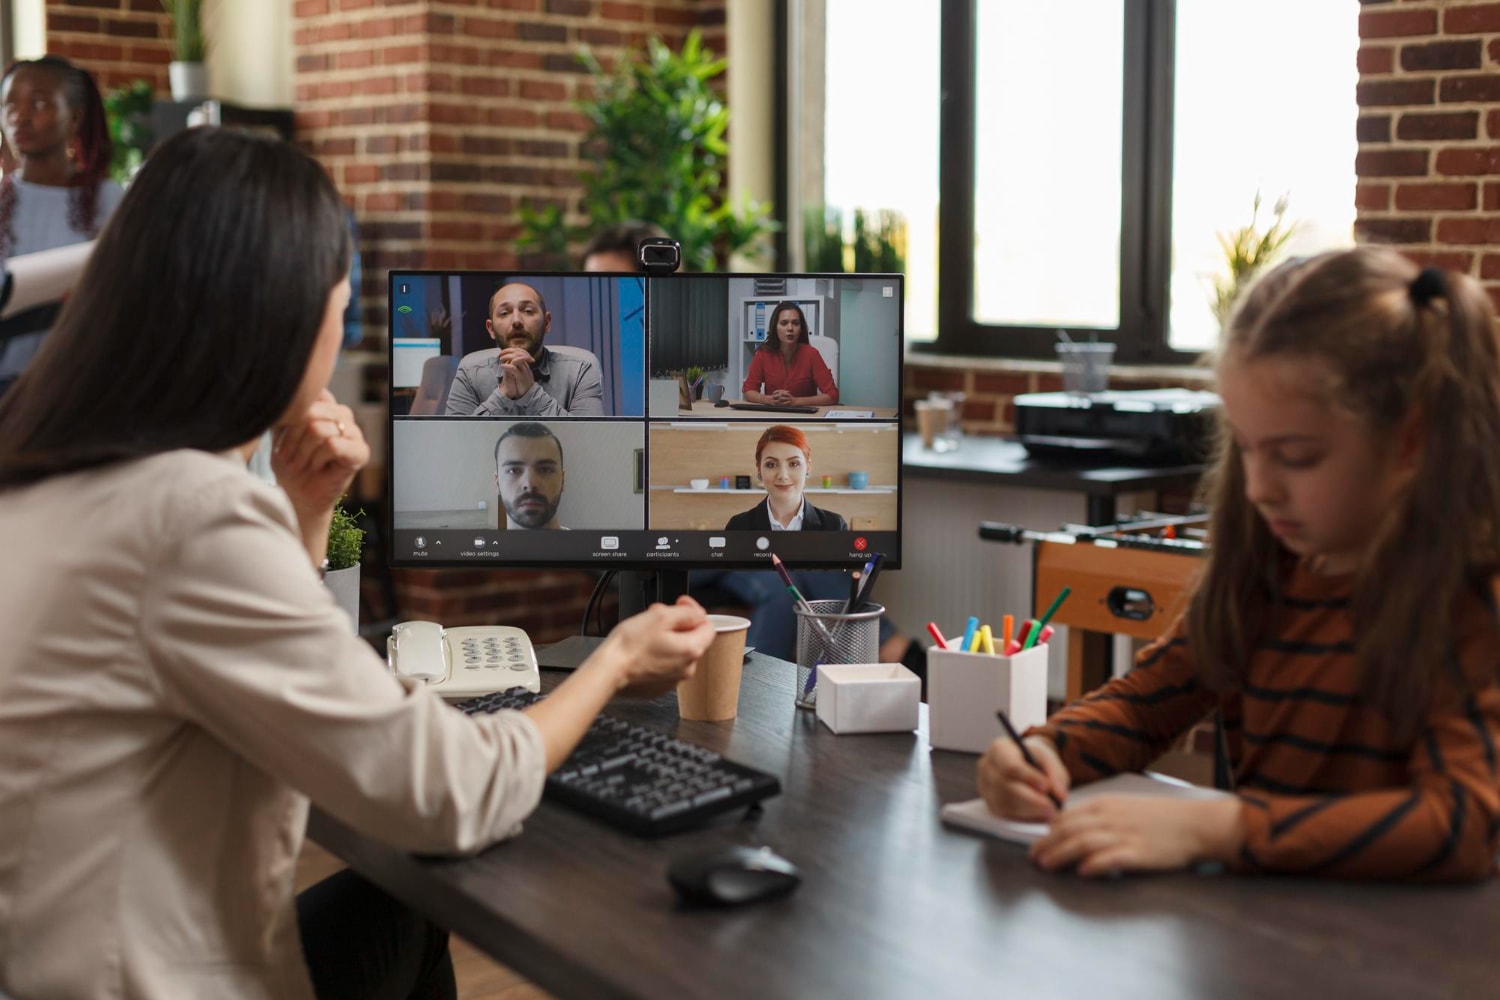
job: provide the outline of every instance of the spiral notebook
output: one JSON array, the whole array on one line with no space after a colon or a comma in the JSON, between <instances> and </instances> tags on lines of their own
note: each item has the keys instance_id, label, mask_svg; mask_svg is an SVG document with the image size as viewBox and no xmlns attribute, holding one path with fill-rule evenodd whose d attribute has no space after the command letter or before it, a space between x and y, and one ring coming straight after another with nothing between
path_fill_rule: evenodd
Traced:
<instances>
[{"instance_id":1,"label":"spiral notebook","mask_svg":"<svg viewBox=\"0 0 1500 1000\"><path fill-rule=\"evenodd\" d=\"M1150 773L1144 774L1130 772L1118 774L1070 791L1063 808L1096 796L1109 795L1150 796L1171 798L1208 800L1230 797L1229 793ZM1049 828L1046 823L1016 821L999 818L990 813L983 800L978 798L942 806L940 816L944 823L999 839L1028 846L1045 836Z\"/></svg>"}]
</instances>

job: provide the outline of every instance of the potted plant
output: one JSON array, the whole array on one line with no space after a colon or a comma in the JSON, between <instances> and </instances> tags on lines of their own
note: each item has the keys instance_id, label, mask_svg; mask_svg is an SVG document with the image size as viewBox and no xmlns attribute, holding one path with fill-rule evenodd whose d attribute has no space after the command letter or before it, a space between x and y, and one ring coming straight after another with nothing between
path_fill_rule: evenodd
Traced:
<instances>
[{"instance_id":1,"label":"potted plant","mask_svg":"<svg viewBox=\"0 0 1500 1000\"><path fill-rule=\"evenodd\" d=\"M592 78L582 89L594 96L576 104L591 124L580 145L580 157L592 167L578 177L584 192L578 205L588 224L575 226L565 217L566 197L543 203L525 202L520 207L521 231L518 242L538 266L568 266L572 249L598 228L630 220L653 221L679 242L684 268L709 271L727 264L731 254L756 247L776 226L766 207L753 201L731 202L723 191L728 148L725 138L730 114L710 81L724 72L725 64L702 46L699 32L693 31L678 52L652 37L643 58L629 53L608 73L586 48L578 56Z\"/></svg>"},{"instance_id":2,"label":"potted plant","mask_svg":"<svg viewBox=\"0 0 1500 1000\"><path fill-rule=\"evenodd\" d=\"M142 162L154 139L150 118L154 95L151 84L144 80L136 80L130 84L110 90L103 98L109 133L114 148L110 169L110 177L123 186L127 185Z\"/></svg>"},{"instance_id":3,"label":"potted plant","mask_svg":"<svg viewBox=\"0 0 1500 1000\"><path fill-rule=\"evenodd\" d=\"M1253 199L1250 224L1225 233L1216 233L1229 273L1214 277L1212 309L1222 331L1242 289L1263 269L1275 259L1295 232L1298 224L1285 222L1289 195L1283 194L1273 206L1273 220L1270 226L1261 230L1258 215L1263 200L1258 190Z\"/></svg>"},{"instance_id":4,"label":"potted plant","mask_svg":"<svg viewBox=\"0 0 1500 1000\"><path fill-rule=\"evenodd\" d=\"M171 17L174 43L174 58L169 67L169 78L173 100L180 102L202 99L208 96L208 79L205 61L207 46L202 24L202 9L204 0L161 0L162 6Z\"/></svg>"},{"instance_id":5,"label":"potted plant","mask_svg":"<svg viewBox=\"0 0 1500 1000\"><path fill-rule=\"evenodd\" d=\"M360 597L360 562L363 546L364 532L356 519L364 514L363 510L353 515L341 503L335 505L329 531L327 553L328 568L324 576L324 583L334 595L337 603L349 614L354 631L358 632Z\"/></svg>"}]
</instances>

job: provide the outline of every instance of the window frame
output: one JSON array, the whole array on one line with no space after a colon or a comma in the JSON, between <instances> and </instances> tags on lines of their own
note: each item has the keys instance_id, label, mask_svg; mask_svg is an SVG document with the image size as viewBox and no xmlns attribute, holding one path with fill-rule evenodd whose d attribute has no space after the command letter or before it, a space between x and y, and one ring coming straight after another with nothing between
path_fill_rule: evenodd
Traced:
<instances>
[{"instance_id":1,"label":"window frame","mask_svg":"<svg viewBox=\"0 0 1500 1000\"><path fill-rule=\"evenodd\" d=\"M1100 338L1116 343L1116 364L1190 364L1199 353L1171 348L1169 338L1172 219L1173 96L1176 0L1124 0L1124 64L1121 108L1123 133L1121 173L1120 322L1116 329L1100 331ZM940 15L939 203L937 339L912 342L908 348L922 354L1053 360L1058 327L984 324L974 319L975 72L978 0L941 0ZM787 142L791 120L785 55L776 65L779 154L778 205L790 190L791 144ZM784 263L789 255L787 219L783 219L775 254ZM789 28L787 0L776 0L778 25Z\"/></svg>"},{"instance_id":2,"label":"window frame","mask_svg":"<svg viewBox=\"0 0 1500 1000\"><path fill-rule=\"evenodd\" d=\"M1120 325L1114 330L1099 331L1101 338L1116 343L1116 363L1186 363L1197 354L1169 347L1168 315L1171 250L1172 124L1175 0L1125 0L1123 45L1120 288ZM911 343L911 350L932 354L1043 359L1053 359L1058 327L987 324L974 319L975 83L977 0L941 0L940 186L938 335L935 341Z\"/></svg>"}]
</instances>

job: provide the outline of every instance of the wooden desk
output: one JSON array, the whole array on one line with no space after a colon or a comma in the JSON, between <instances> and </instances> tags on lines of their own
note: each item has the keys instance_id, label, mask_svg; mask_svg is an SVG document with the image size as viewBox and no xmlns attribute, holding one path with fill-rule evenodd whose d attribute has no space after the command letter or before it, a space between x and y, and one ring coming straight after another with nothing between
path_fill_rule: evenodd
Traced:
<instances>
[{"instance_id":1,"label":"wooden desk","mask_svg":"<svg viewBox=\"0 0 1500 1000\"><path fill-rule=\"evenodd\" d=\"M872 416L850 419L896 419L899 410L889 407L872 407L853 404L839 404L818 407L816 413L744 410L736 410L729 406L716 407L711 400L701 399L694 402L690 411L679 408L679 416L684 418L710 417L716 419L751 419L794 424L800 421L825 419L828 410L869 412Z\"/></svg>"},{"instance_id":2,"label":"wooden desk","mask_svg":"<svg viewBox=\"0 0 1500 1000\"><path fill-rule=\"evenodd\" d=\"M810 714L792 708L793 666L756 655L747 666L738 719L730 723L677 723L673 696L646 705L616 703L614 714L654 724L780 776L784 789L759 816L658 840L638 840L544 801L519 838L466 861L420 860L389 849L315 813L312 836L368 877L561 998L847 998L897 1000L1007 996L1171 1000L1358 997L1367 1000L1494 996L1494 942L1500 939L1500 882L1466 887L1373 886L1290 879L1168 876L1097 882L1038 872L1016 846L949 831L937 820L940 803L973 797L974 756L929 751L917 735L833 736ZM688 910L678 905L663 875L671 857L730 843L769 844L803 868L804 884L789 898L723 911Z\"/></svg>"}]
</instances>

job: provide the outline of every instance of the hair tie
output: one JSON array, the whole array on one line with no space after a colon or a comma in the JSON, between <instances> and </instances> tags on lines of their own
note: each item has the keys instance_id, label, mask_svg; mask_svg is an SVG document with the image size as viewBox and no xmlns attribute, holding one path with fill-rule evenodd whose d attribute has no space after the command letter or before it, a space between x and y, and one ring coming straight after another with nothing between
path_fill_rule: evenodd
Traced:
<instances>
[{"instance_id":1,"label":"hair tie","mask_svg":"<svg viewBox=\"0 0 1500 1000\"><path fill-rule=\"evenodd\" d=\"M1428 304L1435 298L1443 297L1447 294L1445 274L1441 269L1429 266L1423 268L1409 286L1409 296L1414 303L1419 306Z\"/></svg>"}]
</instances>

